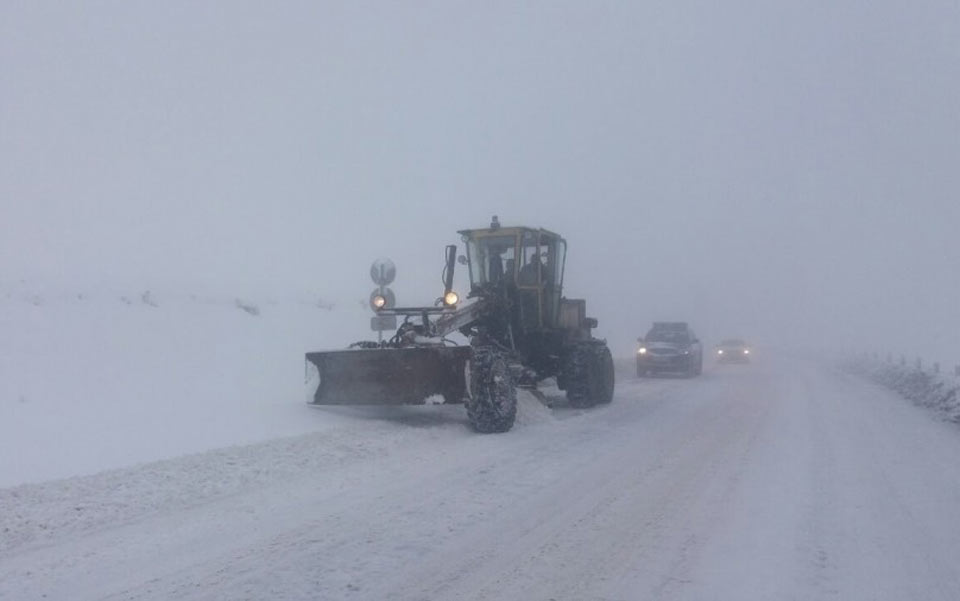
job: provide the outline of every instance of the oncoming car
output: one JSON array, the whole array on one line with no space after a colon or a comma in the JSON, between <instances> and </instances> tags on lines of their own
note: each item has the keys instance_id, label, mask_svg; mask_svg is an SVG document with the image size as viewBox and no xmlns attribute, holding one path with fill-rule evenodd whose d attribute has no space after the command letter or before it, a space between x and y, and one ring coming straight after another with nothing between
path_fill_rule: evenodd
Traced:
<instances>
[{"instance_id":1,"label":"oncoming car","mask_svg":"<svg viewBox=\"0 0 960 601\"><path fill-rule=\"evenodd\" d=\"M640 345L637 352L637 375L641 377L661 372L679 373L688 377L699 375L702 370L702 348L699 340L686 322L655 322L645 337L638 339Z\"/></svg>"},{"instance_id":2,"label":"oncoming car","mask_svg":"<svg viewBox=\"0 0 960 601\"><path fill-rule=\"evenodd\" d=\"M738 362L742 363L750 361L751 351L747 343L740 339L725 339L718 346L716 352L717 361L721 363L729 363Z\"/></svg>"}]
</instances>

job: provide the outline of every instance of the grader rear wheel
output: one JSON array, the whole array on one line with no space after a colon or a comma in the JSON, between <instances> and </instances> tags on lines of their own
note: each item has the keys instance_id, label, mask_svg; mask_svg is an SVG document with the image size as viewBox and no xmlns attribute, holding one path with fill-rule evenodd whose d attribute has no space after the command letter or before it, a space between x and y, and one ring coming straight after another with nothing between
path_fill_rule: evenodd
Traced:
<instances>
[{"instance_id":1,"label":"grader rear wheel","mask_svg":"<svg viewBox=\"0 0 960 601\"><path fill-rule=\"evenodd\" d=\"M612 401L613 397L615 382L614 366L612 355L608 347L604 344L595 350L597 379L596 398L598 404L608 404Z\"/></svg>"},{"instance_id":2,"label":"grader rear wheel","mask_svg":"<svg viewBox=\"0 0 960 601\"><path fill-rule=\"evenodd\" d=\"M597 342L576 344L568 350L564 363L565 379L567 387L567 398L571 406L579 408L591 407L597 404L606 404L612 401L614 389L614 372L612 356L607 345Z\"/></svg>"}]
</instances>

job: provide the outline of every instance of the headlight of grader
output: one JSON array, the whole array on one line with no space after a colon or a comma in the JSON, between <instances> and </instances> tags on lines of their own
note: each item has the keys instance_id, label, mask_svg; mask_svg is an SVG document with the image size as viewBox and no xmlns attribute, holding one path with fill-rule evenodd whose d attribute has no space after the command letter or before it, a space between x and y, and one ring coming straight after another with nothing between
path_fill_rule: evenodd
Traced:
<instances>
[{"instance_id":1,"label":"headlight of grader","mask_svg":"<svg viewBox=\"0 0 960 601\"><path fill-rule=\"evenodd\" d=\"M444 304L449 307L455 306L459 301L459 295L455 292L451 290L445 293L443 300Z\"/></svg>"},{"instance_id":2,"label":"headlight of grader","mask_svg":"<svg viewBox=\"0 0 960 601\"><path fill-rule=\"evenodd\" d=\"M647 353L647 349L644 347L640 347L637 352L641 355L645 355Z\"/></svg>"},{"instance_id":3,"label":"headlight of grader","mask_svg":"<svg viewBox=\"0 0 960 601\"><path fill-rule=\"evenodd\" d=\"M382 295L377 295L373 297L372 303L374 307L378 310L384 308L387 302L387 298Z\"/></svg>"}]
</instances>

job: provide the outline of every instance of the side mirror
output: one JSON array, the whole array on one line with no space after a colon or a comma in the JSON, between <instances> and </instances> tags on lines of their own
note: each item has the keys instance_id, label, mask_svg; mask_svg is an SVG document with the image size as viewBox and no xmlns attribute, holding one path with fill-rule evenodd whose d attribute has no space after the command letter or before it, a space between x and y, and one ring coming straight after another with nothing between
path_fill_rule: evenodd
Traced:
<instances>
[{"instance_id":1,"label":"side mirror","mask_svg":"<svg viewBox=\"0 0 960 601\"><path fill-rule=\"evenodd\" d=\"M467 264L467 260L466 256L462 255L460 255L457 260L457 262L461 265L465 265Z\"/></svg>"}]
</instances>

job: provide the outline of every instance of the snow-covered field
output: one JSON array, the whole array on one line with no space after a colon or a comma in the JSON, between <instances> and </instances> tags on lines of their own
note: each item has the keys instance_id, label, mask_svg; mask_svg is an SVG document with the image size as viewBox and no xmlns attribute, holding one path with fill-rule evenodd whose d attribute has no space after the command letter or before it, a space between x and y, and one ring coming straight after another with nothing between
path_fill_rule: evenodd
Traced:
<instances>
[{"instance_id":1,"label":"snow-covered field","mask_svg":"<svg viewBox=\"0 0 960 601\"><path fill-rule=\"evenodd\" d=\"M621 360L614 403L590 410L572 410L559 401L551 410L524 395L518 425L504 436L471 434L461 407L309 408L303 402L301 355L307 348L338 347L363 334L367 311L358 303L322 308L308 299L240 300L260 313L252 316L230 297L201 299L156 293L146 297L57 298L47 291L38 304L12 293L3 299L3 364L0 514L0 599L501 599L610 600L657 599L960 599L960 519L960 430L876 385L808 360L765 355L751 365L709 366L701 378L636 380L628 357Z\"/></svg>"},{"instance_id":2,"label":"snow-covered field","mask_svg":"<svg viewBox=\"0 0 960 601\"><path fill-rule=\"evenodd\" d=\"M144 287L93 290L15 282L0 285L0 486L73 476L227 446L316 431L330 425L331 415L322 416L303 405L304 351L343 347L372 333L365 330L370 313L363 302L334 302L317 294L270 298L240 298L227 294L156 290Z\"/></svg>"}]
</instances>

